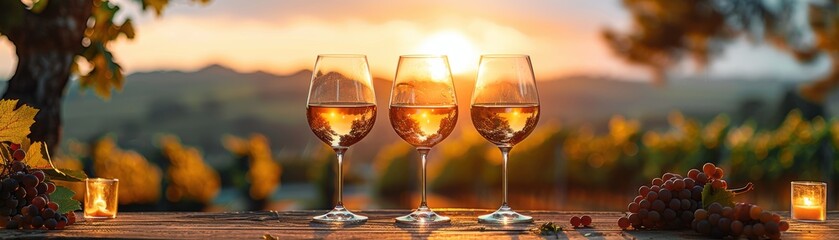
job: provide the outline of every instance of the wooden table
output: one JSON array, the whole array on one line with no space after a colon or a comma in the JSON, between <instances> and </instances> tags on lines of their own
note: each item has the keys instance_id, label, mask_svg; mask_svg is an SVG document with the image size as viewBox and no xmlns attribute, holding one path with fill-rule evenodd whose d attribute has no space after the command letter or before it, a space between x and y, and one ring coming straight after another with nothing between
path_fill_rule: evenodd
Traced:
<instances>
[{"instance_id":1,"label":"wooden table","mask_svg":"<svg viewBox=\"0 0 839 240\"><path fill-rule=\"evenodd\" d=\"M361 238L391 239L396 238L517 238L522 239L555 238L637 239L671 239L676 238L699 239L703 237L689 230L679 231L621 231L617 226L616 221L622 213L613 212L521 211L537 219L534 224L520 224L507 226L482 224L477 223L476 216L492 212L484 209L437 209L438 213L452 217L452 223L448 225L428 227L419 227L399 225L395 224L393 218L408 213L408 210L373 210L356 212L370 217L369 222L359 225L333 226L310 223L310 218L325 211L242 212L230 213L158 212L122 213L115 219L100 221L80 221L64 230L0 230L0 238L54 238L58 237L81 238L139 238L172 239L256 239L268 236L280 239ZM791 222L791 230L783 234L783 239L839 239L839 212L829 212L829 222L815 224L809 223ZM568 221L572 215L592 215L594 228L570 229ZM538 236L538 225L552 220L566 229L557 236ZM789 215L785 212L780 212L784 217Z\"/></svg>"}]
</instances>

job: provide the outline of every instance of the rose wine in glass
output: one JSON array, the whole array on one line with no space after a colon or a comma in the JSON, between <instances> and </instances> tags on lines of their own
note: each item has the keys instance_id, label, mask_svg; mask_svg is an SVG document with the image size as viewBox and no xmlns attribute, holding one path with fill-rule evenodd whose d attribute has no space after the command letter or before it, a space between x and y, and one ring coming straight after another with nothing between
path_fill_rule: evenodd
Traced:
<instances>
[{"instance_id":1,"label":"rose wine in glass","mask_svg":"<svg viewBox=\"0 0 839 240\"><path fill-rule=\"evenodd\" d=\"M500 150L503 158L502 167L502 188L503 198L500 209L490 214L479 216L479 222L486 223L529 223L533 221L532 217L520 214L512 210L507 201L507 166L509 153L513 146L523 140L530 134L537 124L539 119L539 100L529 56L525 55L481 55L476 83L471 102L471 116L473 124L481 136L497 146Z\"/></svg>"},{"instance_id":2,"label":"rose wine in glass","mask_svg":"<svg viewBox=\"0 0 839 240\"><path fill-rule=\"evenodd\" d=\"M343 156L349 147L364 138L370 131L374 124L376 116L376 109L374 92L366 56L362 55L319 55L317 59L311 80L306 112L307 119L310 127L316 136L334 150L337 156L337 204L330 212L313 218L313 222L319 223L338 224L361 223L367 221L367 217L355 214L343 207L342 194L343 187L342 176Z\"/></svg>"},{"instance_id":3,"label":"rose wine in glass","mask_svg":"<svg viewBox=\"0 0 839 240\"><path fill-rule=\"evenodd\" d=\"M391 94L389 113L389 118L396 133L404 140L415 147L420 155L421 165L421 202L418 208L410 214L396 218L396 223L412 224L419 225L445 223L450 222L450 218L436 214L427 206L426 195L426 171L427 155L431 148L446 138L453 130L457 121L458 111L454 87L447 57L435 55L410 55L400 57Z\"/></svg>"}]
</instances>

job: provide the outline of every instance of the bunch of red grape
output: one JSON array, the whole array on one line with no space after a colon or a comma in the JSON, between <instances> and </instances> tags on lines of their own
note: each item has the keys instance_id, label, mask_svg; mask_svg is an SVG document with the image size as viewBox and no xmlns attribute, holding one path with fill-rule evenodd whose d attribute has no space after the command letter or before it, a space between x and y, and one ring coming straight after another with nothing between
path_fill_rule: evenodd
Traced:
<instances>
[{"instance_id":1,"label":"bunch of red grape","mask_svg":"<svg viewBox=\"0 0 839 240\"><path fill-rule=\"evenodd\" d=\"M736 203L734 208L728 207L724 207L718 203L711 203L707 209L698 209L694 214L695 218L691 225L698 233L716 238L722 238L728 236L735 238L744 236L750 239L758 238L763 239L767 238L774 239L780 239L781 232L789 230L789 223L785 221L781 221L781 216L767 211L763 211L759 206L746 203Z\"/></svg>"},{"instance_id":2,"label":"bunch of red grape","mask_svg":"<svg viewBox=\"0 0 839 240\"><path fill-rule=\"evenodd\" d=\"M686 177L672 173L666 173L660 178L654 178L649 186L641 186L638 191L639 195L627 205L627 209L631 214L618 220L619 227L626 229L631 226L636 229L677 229L689 227L694 217L693 214L695 210L701 207L702 191L704 184L712 178L696 169L691 169ZM722 173L720 168L720 178Z\"/></svg>"},{"instance_id":3,"label":"bunch of red grape","mask_svg":"<svg viewBox=\"0 0 839 240\"><path fill-rule=\"evenodd\" d=\"M59 207L57 203L49 201L49 195L55 191L56 187L52 182L46 181L46 174L40 170L33 170L22 161L27 154L16 144L4 144L11 153L12 161L6 161L0 174L0 226L9 229L61 229L75 222L75 214L71 212L63 215L58 212Z\"/></svg>"}]
</instances>

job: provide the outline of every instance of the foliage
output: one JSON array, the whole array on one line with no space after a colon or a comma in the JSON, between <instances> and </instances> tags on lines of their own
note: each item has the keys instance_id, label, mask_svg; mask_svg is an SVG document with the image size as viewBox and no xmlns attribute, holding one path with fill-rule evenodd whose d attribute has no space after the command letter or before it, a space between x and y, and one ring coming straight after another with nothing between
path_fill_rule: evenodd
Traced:
<instances>
[{"instance_id":1,"label":"foliage","mask_svg":"<svg viewBox=\"0 0 839 240\"><path fill-rule=\"evenodd\" d=\"M824 166L837 166L839 159L820 153L839 150L839 120L826 121L820 118L809 121L804 120L799 111L791 111L776 129L759 128L751 122L733 125L727 116L720 115L705 123L673 111L668 118L669 128L644 128L639 121L616 116L611 119L607 131L600 133L588 126L559 128L548 124L541 124L532 135L514 148L511 154L509 177L510 190L519 192L510 196L527 195L548 200L548 194L560 190L563 195L579 193L596 194L596 198L606 200L596 207L620 209L623 202L609 202L609 194L625 195L619 189L632 190L665 172L685 173L689 168L697 168L707 161L725 168L731 184L757 182L757 191L743 196L767 206L783 206L788 199L778 199L770 196L781 194L790 189L776 186L787 186L790 179L824 180L831 172L839 174L839 167L827 170ZM474 199L473 189L478 189L479 198L487 197L484 188L494 192L500 181L500 155L497 149L474 133L464 131L460 138L451 138L435 149L446 154L431 157L442 166L429 171L432 192L454 199ZM411 179L405 180L405 173L414 169L409 161L415 158L410 147L398 143L384 148L376 159L375 169L378 174L374 190L388 202L401 201L396 193L409 191L413 185ZM549 207L542 204L533 207Z\"/></svg>"},{"instance_id":2,"label":"foliage","mask_svg":"<svg viewBox=\"0 0 839 240\"><path fill-rule=\"evenodd\" d=\"M124 1L116 2L104 0L90 0L92 3L87 27L84 31L84 39L79 44L84 48L77 56L72 66L66 66L71 68L72 72L78 75L82 86L93 88L96 94L104 98L109 98L112 89L120 90L125 82L121 66L117 62L109 48L110 43L123 37L127 39L132 39L136 36L133 21L133 16L129 15L121 22L115 17L121 10L119 4L132 4ZM0 1L0 35L9 33L17 26L24 24L24 15L32 13L39 14L51 3L47 0L22 1L12 0ZM136 3L141 5L143 10L153 10L157 16L161 15L168 4L170 0L135 0ZM190 2L205 4L210 0L191 0ZM84 11L84 9L71 9L75 11ZM83 72L81 66L87 67Z\"/></svg>"},{"instance_id":3,"label":"foliage","mask_svg":"<svg viewBox=\"0 0 839 240\"><path fill-rule=\"evenodd\" d=\"M4 165L11 163L13 156L8 150L11 145L16 144L18 149L15 151L25 151L24 159L16 158L33 169L41 169L46 173L46 177L50 180L79 181L87 176L82 172L73 175L67 175L61 170L55 168L48 153L45 153L44 142L30 142L28 136L38 110L25 105L17 106L18 100L0 100L0 142L2 142L2 161ZM61 187L57 187L55 192L50 195L50 199L60 205L59 214L81 209L78 201L73 199L75 192L69 189ZM3 171L6 175L11 173Z\"/></svg>"},{"instance_id":4,"label":"foliage","mask_svg":"<svg viewBox=\"0 0 839 240\"><path fill-rule=\"evenodd\" d=\"M230 152L248 162L248 169L247 178L250 185L249 194L252 199L259 200L268 198L280 184L280 179L282 171L281 167L273 158L268 140L264 135L258 134L252 134L249 139L244 139L232 136L227 136L223 138L224 145Z\"/></svg>"},{"instance_id":5,"label":"foliage","mask_svg":"<svg viewBox=\"0 0 839 240\"><path fill-rule=\"evenodd\" d=\"M190 147L184 147L176 137L167 135L160 138L160 143L163 155L169 162L169 166L167 170L166 177L168 181L168 186L166 189L166 198L172 202L179 202L183 200L207 204L211 202L219 192L221 184L219 174L212 168L206 164L197 149Z\"/></svg>"},{"instance_id":6,"label":"foliage","mask_svg":"<svg viewBox=\"0 0 839 240\"><path fill-rule=\"evenodd\" d=\"M93 172L96 176L106 178L116 178L120 180L120 184L123 189L130 189L130 191L122 191L119 195L119 200L120 204L142 204L155 203L160 199L162 175L160 168L146 160L143 156L136 152L132 151L126 151L119 148L111 137L104 137L94 144L91 152L93 161Z\"/></svg>"},{"instance_id":7,"label":"foliage","mask_svg":"<svg viewBox=\"0 0 839 240\"><path fill-rule=\"evenodd\" d=\"M809 100L819 102L823 101L829 91L839 86L839 64L836 60L836 54L839 50L839 33L835 30L839 22L839 1L755 0L729 1L701 0L675 1L665 0L623 0L624 5L631 13L633 22L631 30L627 33L620 33L609 28L603 32L604 38L617 55L631 63L649 67L655 74L657 82L663 81L666 69L677 64L686 57L692 58L700 67L706 65L713 57L721 55L726 45L743 36L755 42L767 42L789 53L800 61L810 62L823 55L833 59L832 73L824 78L802 87L802 94Z\"/></svg>"}]
</instances>

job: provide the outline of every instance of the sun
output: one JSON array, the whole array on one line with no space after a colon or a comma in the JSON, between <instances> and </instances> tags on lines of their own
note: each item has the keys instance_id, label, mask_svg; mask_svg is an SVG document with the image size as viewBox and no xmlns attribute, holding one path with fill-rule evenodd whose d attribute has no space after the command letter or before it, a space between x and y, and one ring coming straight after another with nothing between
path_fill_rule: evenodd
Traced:
<instances>
[{"instance_id":1,"label":"sun","mask_svg":"<svg viewBox=\"0 0 839 240\"><path fill-rule=\"evenodd\" d=\"M459 74L474 70L477 66L479 57L477 49L468 37L456 31L440 31L424 39L418 49L419 52L425 54L438 54L447 55L453 74Z\"/></svg>"}]
</instances>

